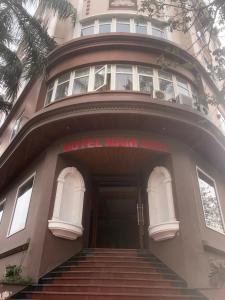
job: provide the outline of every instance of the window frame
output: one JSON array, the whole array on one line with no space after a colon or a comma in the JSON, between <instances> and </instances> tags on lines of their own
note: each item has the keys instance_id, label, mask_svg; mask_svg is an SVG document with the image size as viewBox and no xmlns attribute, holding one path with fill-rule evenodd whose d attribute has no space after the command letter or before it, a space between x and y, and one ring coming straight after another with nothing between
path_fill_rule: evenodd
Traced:
<instances>
[{"instance_id":1,"label":"window frame","mask_svg":"<svg viewBox=\"0 0 225 300\"><path fill-rule=\"evenodd\" d=\"M87 92L88 94L91 90L90 85L91 87L91 80L92 70L92 66L87 66L89 67L83 67L76 69L72 71L71 72L69 87L68 92L69 94L70 92L69 96L75 96L83 94L84 93L77 93L79 94L73 93L74 86L74 83L76 79L80 79L83 78L88 77L87 84ZM88 69L87 75L77 76L76 73L78 71L85 68L89 68Z\"/></svg>"},{"instance_id":2,"label":"window frame","mask_svg":"<svg viewBox=\"0 0 225 300\"><path fill-rule=\"evenodd\" d=\"M134 67L136 66L128 64L118 63L119 64L115 64L115 80L114 78L115 82L115 90L119 91L123 91L127 92L134 91L135 89L135 74ZM123 75L127 75L131 76L132 80L132 88L129 90L124 89L122 90L116 88L117 86L117 75L120 75L118 74ZM131 73L122 71L117 71L117 69L119 66L123 66L126 65L131 68Z\"/></svg>"},{"instance_id":3,"label":"window frame","mask_svg":"<svg viewBox=\"0 0 225 300\"><path fill-rule=\"evenodd\" d=\"M13 206L13 210L12 211L8 228L6 237L8 238L26 229L28 216L29 216L30 205L32 198L33 192L33 188L35 184L36 175L36 171L33 173L20 184L17 188L17 190ZM17 203L18 199L19 189L20 191L21 187L25 185L28 181L32 179L33 178L32 190L31 195L29 201L29 203L26 218L24 228L21 229L15 232L11 233L10 233L13 220Z\"/></svg>"},{"instance_id":4,"label":"window frame","mask_svg":"<svg viewBox=\"0 0 225 300\"><path fill-rule=\"evenodd\" d=\"M108 64L104 64L106 65L103 65L100 69L96 71L96 65L94 68L94 79L93 77L94 84L93 91L97 91L101 89L105 86L107 85L107 81L108 71L109 67L108 69ZM104 70L104 81L102 85L96 88L95 89L96 74L100 72L100 71Z\"/></svg>"},{"instance_id":5,"label":"window frame","mask_svg":"<svg viewBox=\"0 0 225 300\"><path fill-rule=\"evenodd\" d=\"M4 209L6 201L6 198L5 198L1 201L0 202L0 207L3 206L2 213L2 215L0 217L0 224L1 224L3 217Z\"/></svg>"},{"instance_id":6,"label":"window frame","mask_svg":"<svg viewBox=\"0 0 225 300\"><path fill-rule=\"evenodd\" d=\"M197 183L198 187L199 194L201 203L201 208L203 213L204 223L206 228L211 230L219 234L221 234L225 236L225 220L223 214L223 212L221 206L219 195L216 182L214 178L212 178L209 174L204 171L198 166L196 166ZM206 223L206 218L204 209L202 199L199 182L199 172L203 174L205 176L210 180L213 182L215 192L217 200L219 210L221 218L222 225L224 230L224 232L219 231L213 228L208 226Z\"/></svg>"},{"instance_id":7,"label":"window frame","mask_svg":"<svg viewBox=\"0 0 225 300\"><path fill-rule=\"evenodd\" d=\"M173 88L174 96L170 96L166 94L164 101L170 101L171 99L175 99L180 95L179 90L177 77L181 76L179 77L187 82L188 89L190 94L189 97L192 98L193 102L192 108L195 109L194 102L198 103L198 98L193 98L192 87L196 90L198 97L198 91L194 85L185 77L174 72L170 70L162 70L151 65L139 64L131 64L126 62L110 63L105 64L97 64L86 66L80 66L69 71L65 71L65 73L70 73L68 81L68 94L66 97L83 95L91 92L95 92L99 90L107 84L108 72L110 69L110 87L106 90L112 91L116 91L116 80L117 74L127 74L132 76L132 89L126 91L136 91L141 92L139 82L139 75L141 75L138 71L139 67L148 68L153 70L153 75L143 75L146 76L152 77L153 81L153 91L152 96L155 97L155 92L160 90L160 80L164 80L171 84ZM73 93L73 87L75 79L80 78L88 76L87 92L78 94ZM104 84L96 89L95 88L95 67L102 65L102 68L106 68ZM51 101L47 103L47 92L46 97L45 106L54 103L63 99L64 98L55 99L56 93L58 86L58 80L61 75L60 73L58 77L55 78L54 86ZM128 67L131 69L131 73L117 71L117 66L123 65ZM76 72L84 68L88 69L87 75L76 76ZM160 71L166 71L171 78L167 79L160 75ZM60 85L66 83L64 82L60 83ZM150 95L151 93L143 92Z\"/></svg>"}]
</instances>

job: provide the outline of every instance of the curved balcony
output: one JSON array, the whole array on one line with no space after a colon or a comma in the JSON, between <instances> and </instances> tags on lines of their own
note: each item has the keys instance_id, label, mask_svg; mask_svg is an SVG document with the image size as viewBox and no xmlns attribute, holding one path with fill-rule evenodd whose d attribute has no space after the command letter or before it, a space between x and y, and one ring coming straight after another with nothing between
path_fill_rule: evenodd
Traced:
<instances>
[{"instance_id":1,"label":"curved balcony","mask_svg":"<svg viewBox=\"0 0 225 300\"><path fill-rule=\"evenodd\" d=\"M44 150L55 142L63 138L83 133L106 130L123 130L148 132L162 136L167 137L168 141L173 138L187 145L214 163L220 169L225 169L225 161L222 159L225 153L225 141L220 131L202 114L189 108L182 108L180 104L175 104L162 101L149 100L149 95L137 92L116 92L111 92L93 93L68 97L61 101L56 102L43 109L37 113L29 120L23 126L0 158L0 175L2 179L0 185L1 186L5 185L7 179L10 180L14 176L25 166ZM7 178L4 175L7 170ZM20 158L15 160L15 157Z\"/></svg>"}]
</instances>

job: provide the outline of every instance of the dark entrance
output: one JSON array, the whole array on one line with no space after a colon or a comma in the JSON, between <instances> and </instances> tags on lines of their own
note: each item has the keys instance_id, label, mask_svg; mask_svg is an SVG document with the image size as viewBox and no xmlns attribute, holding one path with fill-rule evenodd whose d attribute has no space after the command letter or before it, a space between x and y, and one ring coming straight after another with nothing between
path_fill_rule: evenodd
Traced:
<instances>
[{"instance_id":1,"label":"dark entrance","mask_svg":"<svg viewBox=\"0 0 225 300\"><path fill-rule=\"evenodd\" d=\"M113 176L102 176L95 179L95 196L92 214L92 247L107 248L124 248L135 249L143 247L142 235L143 229L143 210L138 208L141 208L140 201L140 197L139 186L136 178L132 178L131 176L121 176L117 177Z\"/></svg>"}]
</instances>

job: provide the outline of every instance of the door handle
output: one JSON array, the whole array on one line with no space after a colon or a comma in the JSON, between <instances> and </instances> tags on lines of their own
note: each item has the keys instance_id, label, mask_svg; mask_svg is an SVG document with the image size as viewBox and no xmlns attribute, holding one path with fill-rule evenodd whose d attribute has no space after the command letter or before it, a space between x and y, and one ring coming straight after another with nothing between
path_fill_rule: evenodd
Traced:
<instances>
[{"instance_id":1,"label":"door handle","mask_svg":"<svg viewBox=\"0 0 225 300\"><path fill-rule=\"evenodd\" d=\"M143 210L144 210L143 204L142 202L141 208L142 222L143 226L144 224L144 214Z\"/></svg>"},{"instance_id":2,"label":"door handle","mask_svg":"<svg viewBox=\"0 0 225 300\"><path fill-rule=\"evenodd\" d=\"M140 220L139 209L139 205L137 203L137 215L138 227L140 224Z\"/></svg>"}]
</instances>

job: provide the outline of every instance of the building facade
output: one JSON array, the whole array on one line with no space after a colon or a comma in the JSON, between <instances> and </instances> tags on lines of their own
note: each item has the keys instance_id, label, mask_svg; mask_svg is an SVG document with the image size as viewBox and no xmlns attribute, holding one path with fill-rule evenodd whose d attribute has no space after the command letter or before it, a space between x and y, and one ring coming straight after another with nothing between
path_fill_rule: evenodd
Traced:
<instances>
[{"instance_id":1,"label":"building facade","mask_svg":"<svg viewBox=\"0 0 225 300\"><path fill-rule=\"evenodd\" d=\"M46 16L50 35L55 37L59 45L49 56L46 77L27 83L0 129L0 276L4 276L6 265L21 265L25 276L29 276L35 281L84 248L103 248L148 249L188 283L188 287L201 289L210 299L221 299L222 289L212 284L209 275L212 262L225 262L225 159L225 131L223 107L210 105L207 101L206 93L218 97L218 86L206 71L206 61L211 58L205 49L196 59L195 54L203 44L202 38L190 48L193 43L193 31L186 34L169 31L163 19L149 19L147 15L140 17L137 13L140 2L133 0L128 1L98 0L72 0L79 13L74 27L69 21L61 22L53 15Z\"/></svg>"}]
</instances>

